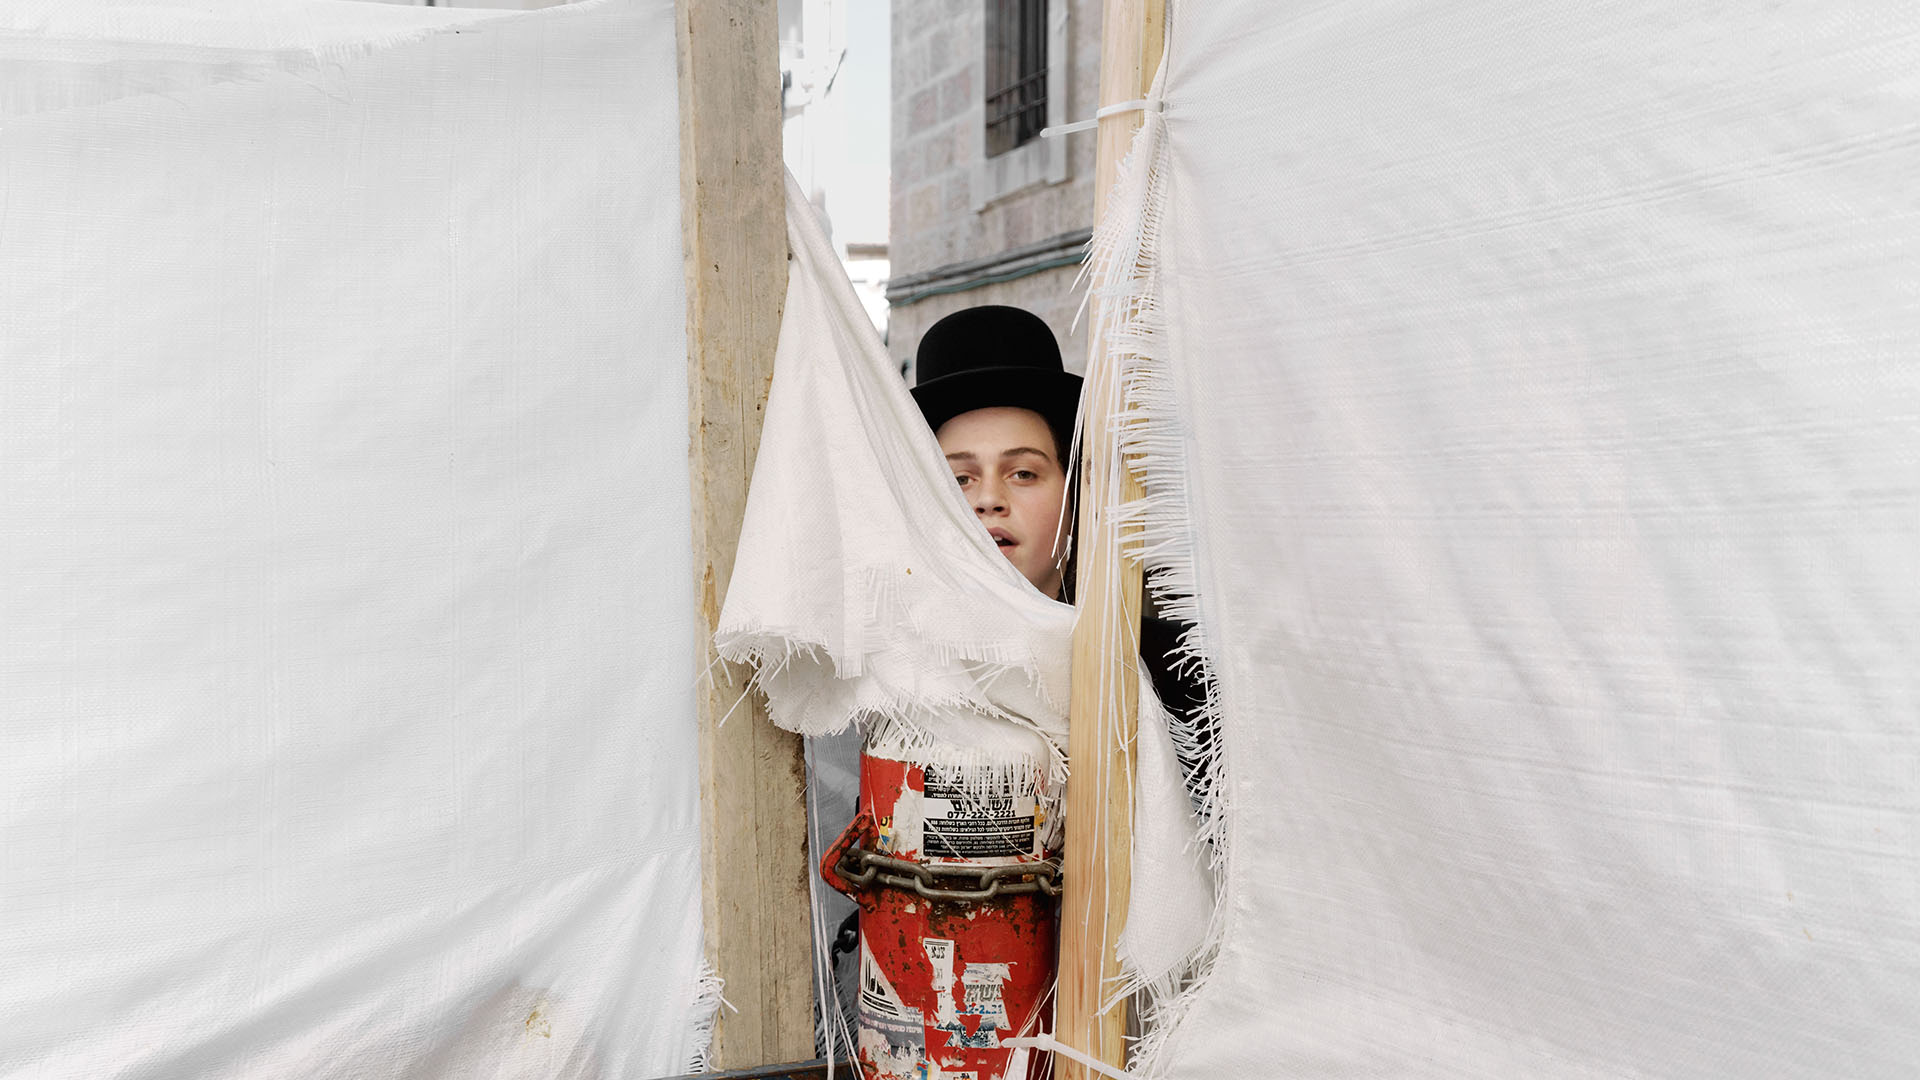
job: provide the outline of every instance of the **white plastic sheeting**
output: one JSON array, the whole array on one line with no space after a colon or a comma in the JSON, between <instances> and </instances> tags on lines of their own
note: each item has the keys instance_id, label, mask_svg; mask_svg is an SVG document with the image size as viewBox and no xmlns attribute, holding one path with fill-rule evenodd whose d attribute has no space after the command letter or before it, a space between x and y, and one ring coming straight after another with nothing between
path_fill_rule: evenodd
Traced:
<instances>
[{"instance_id":1,"label":"white plastic sheeting","mask_svg":"<svg viewBox=\"0 0 1920 1080\"><path fill-rule=\"evenodd\" d=\"M1285 4L1243 0L1175 5L1166 83L1157 188L1132 210L1157 245L1160 289L1138 340L1157 376L1157 490L1184 498L1184 512L1155 511L1154 551L1194 590L1224 723L1225 894L1217 963L1141 1070L1173 1077L1909 1077L1920 1058L1920 211L1920 8L1801 0L1761 6L1424 2Z\"/></svg>"},{"instance_id":2,"label":"white plastic sheeting","mask_svg":"<svg viewBox=\"0 0 1920 1080\"><path fill-rule=\"evenodd\" d=\"M642 1077L694 1065L713 987L701 979L682 289L671 2L602 3L488 19L367 4L0 4L0 959L0 1077Z\"/></svg>"}]
</instances>

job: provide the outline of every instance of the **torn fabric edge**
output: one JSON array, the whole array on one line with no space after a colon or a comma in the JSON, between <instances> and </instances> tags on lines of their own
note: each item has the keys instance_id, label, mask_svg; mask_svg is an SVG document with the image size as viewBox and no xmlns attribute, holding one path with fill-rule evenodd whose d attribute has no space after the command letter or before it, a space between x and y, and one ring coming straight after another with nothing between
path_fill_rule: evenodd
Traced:
<instances>
[{"instance_id":1,"label":"torn fabric edge","mask_svg":"<svg viewBox=\"0 0 1920 1080\"><path fill-rule=\"evenodd\" d=\"M686 1073L703 1073L713 1070L712 1046L719 1018L719 1011L723 1004L724 981L707 958L703 957L696 972L689 1018L691 1026L691 1040L684 1068Z\"/></svg>"},{"instance_id":2,"label":"torn fabric edge","mask_svg":"<svg viewBox=\"0 0 1920 1080\"><path fill-rule=\"evenodd\" d=\"M1111 365L1119 373L1121 403L1107 422L1145 494L1117 508L1116 519L1139 528L1123 536L1122 553L1143 564L1149 590L1162 614L1188 626L1179 641L1178 665L1197 674L1204 691L1204 705L1189 717L1166 713L1167 730L1180 756L1193 764L1200 787L1192 794L1198 827L1194 839L1213 874L1214 903L1201 943L1183 965L1145 967L1123 931L1120 948L1124 980L1114 996L1138 992L1143 1033L1132 1049L1130 1069L1144 1080L1170 1071L1160 1054L1211 973L1224 938L1225 890L1230 862L1223 726L1203 598L1198 593L1196 565L1197 538L1188 481L1189 423L1179 399L1161 275L1161 231L1166 205L1167 154L1164 111L1148 108L1119 169L1106 214L1094 232L1084 276L1090 298L1099 297L1097 334L1104 350L1089 363ZM1167 71L1164 59L1148 97L1161 99Z\"/></svg>"},{"instance_id":3,"label":"torn fabric edge","mask_svg":"<svg viewBox=\"0 0 1920 1080\"><path fill-rule=\"evenodd\" d=\"M1039 594L1001 554L960 494L934 440L840 267L810 204L789 175L787 197L791 264L776 369L731 583L713 640L718 657L749 665L775 725L805 735L828 735L859 725L876 745L980 772L1039 763L1055 782L1064 779L1072 608Z\"/></svg>"}]
</instances>

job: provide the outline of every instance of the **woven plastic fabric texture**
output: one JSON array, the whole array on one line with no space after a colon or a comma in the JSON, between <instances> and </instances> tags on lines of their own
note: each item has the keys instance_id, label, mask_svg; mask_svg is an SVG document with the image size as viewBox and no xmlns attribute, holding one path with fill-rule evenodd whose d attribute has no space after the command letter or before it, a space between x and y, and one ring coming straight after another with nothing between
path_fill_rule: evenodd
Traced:
<instances>
[{"instance_id":1,"label":"woven plastic fabric texture","mask_svg":"<svg viewBox=\"0 0 1920 1080\"><path fill-rule=\"evenodd\" d=\"M1035 591L999 551L962 496L926 424L868 320L806 199L789 178L789 235L793 258L775 369L738 555L716 638L722 656L754 663L775 724L808 735L832 734L860 721L884 722L897 738L923 745L936 738L961 759L1055 761L1065 745L1069 647L1074 610Z\"/></svg>"},{"instance_id":2,"label":"woven plastic fabric texture","mask_svg":"<svg viewBox=\"0 0 1920 1080\"><path fill-rule=\"evenodd\" d=\"M0 5L0 918L0 1076L45 1078L324 1077L638 1077L679 1073L696 1063L713 986L701 974L685 355L671 0L601 3L489 18L376 4L200 2Z\"/></svg>"},{"instance_id":3,"label":"woven plastic fabric texture","mask_svg":"<svg viewBox=\"0 0 1920 1080\"><path fill-rule=\"evenodd\" d=\"M1158 218L1166 328L1190 525L1152 539L1187 545L1224 722L1226 889L1217 965L1142 1071L1171 1077L1898 1078L1920 1063L1920 194L1920 8L1799 0L1766 5L1221 2L1174 5L1164 122L1168 158Z\"/></svg>"}]
</instances>

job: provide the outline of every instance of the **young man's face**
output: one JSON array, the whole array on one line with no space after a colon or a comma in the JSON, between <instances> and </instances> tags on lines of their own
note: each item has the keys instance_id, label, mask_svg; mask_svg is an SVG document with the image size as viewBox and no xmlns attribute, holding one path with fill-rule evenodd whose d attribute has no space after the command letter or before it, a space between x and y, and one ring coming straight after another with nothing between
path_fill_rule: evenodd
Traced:
<instances>
[{"instance_id":1,"label":"young man's face","mask_svg":"<svg viewBox=\"0 0 1920 1080\"><path fill-rule=\"evenodd\" d=\"M1059 598L1062 581L1061 566L1068 524L1062 520L1066 478L1050 427L1038 413L1022 408L998 407L967 411L944 423L935 435L965 495L1003 553L1028 580L1046 596Z\"/></svg>"}]
</instances>

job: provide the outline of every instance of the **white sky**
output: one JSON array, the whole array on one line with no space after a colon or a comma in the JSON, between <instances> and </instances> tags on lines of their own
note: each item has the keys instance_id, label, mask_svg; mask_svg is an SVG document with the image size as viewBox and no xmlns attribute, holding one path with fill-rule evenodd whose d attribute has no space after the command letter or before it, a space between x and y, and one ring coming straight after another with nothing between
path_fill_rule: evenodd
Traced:
<instances>
[{"instance_id":1,"label":"white sky","mask_svg":"<svg viewBox=\"0 0 1920 1080\"><path fill-rule=\"evenodd\" d=\"M842 241L879 242L887 240L890 154L890 0L847 0L847 57L835 91L844 94L847 129L847 191L834 208L835 230Z\"/></svg>"}]
</instances>

